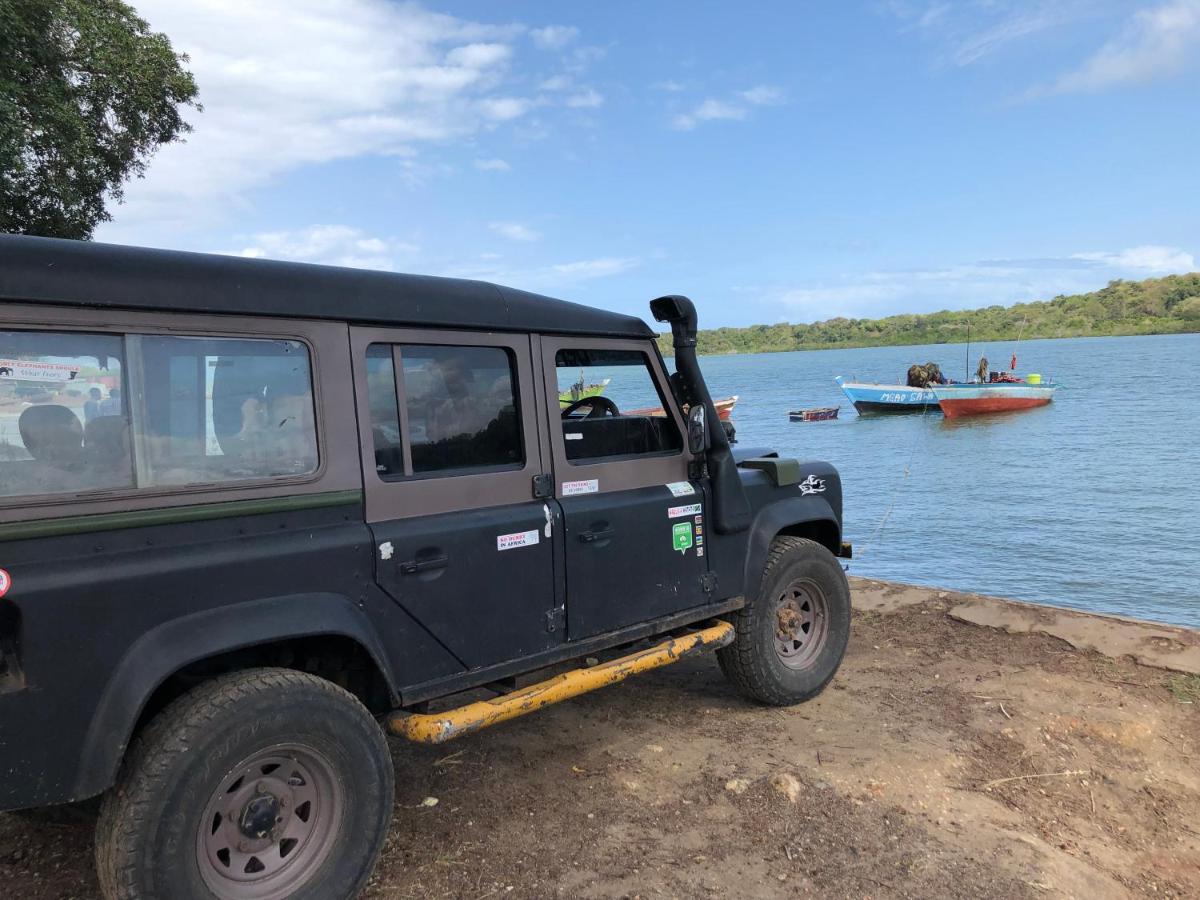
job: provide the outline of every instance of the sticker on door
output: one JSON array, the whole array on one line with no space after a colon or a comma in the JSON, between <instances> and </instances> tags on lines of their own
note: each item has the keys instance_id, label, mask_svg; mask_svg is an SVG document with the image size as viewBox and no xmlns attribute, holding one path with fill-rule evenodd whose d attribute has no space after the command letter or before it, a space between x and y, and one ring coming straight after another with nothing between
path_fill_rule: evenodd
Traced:
<instances>
[{"instance_id":1,"label":"sticker on door","mask_svg":"<svg viewBox=\"0 0 1200 900\"><path fill-rule=\"evenodd\" d=\"M562 482L562 496L569 496L594 493L598 492L598 479L585 480L567 481Z\"/></svg>"},{"instance_id":2,"label":"sticker on door","mask_svg":"<svg viewBox=\"0 0 1200 900\"><path fill-rule=\"evenodd\" d=\"M673 550L677 551L685 555L689 549L693 546L693 527L691 522L681 522L673 525L672 530L672 538Z\"/></svg>"},{"instance_id":3,"label":"sticker on door","mask_svg":"<svg viewBox=\"0 0 1200 900\"><path fill-rule=\"evenodd\" d=\"M668 509L668 518L672 519L700 514L703 511L700 503L683 506L672 507Z\"/></svg>"},{"instance_id":4,"label":"sticker on door","mask_svg":"<svg viewBox=\"0 0 1200 900\"><path fill-rule=\"evenodd\" d=\"M497 536L497 550L502 551L527 546L535 545L539 543L539 532L536 528L528 531Z\"/></svg>"}]
</instances>

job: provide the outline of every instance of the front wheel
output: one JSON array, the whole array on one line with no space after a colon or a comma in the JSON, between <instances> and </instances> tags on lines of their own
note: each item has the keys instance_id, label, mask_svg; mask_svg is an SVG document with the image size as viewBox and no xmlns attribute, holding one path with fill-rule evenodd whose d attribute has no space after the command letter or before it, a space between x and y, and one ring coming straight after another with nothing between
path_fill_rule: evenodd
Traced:
<instances>
[{"instance_id":1,"label":"front wheel","mask_svg":"<svg viewBox=\"0 0 1200 900\"><path fill-rule=\"evenodd\" d=\"M746 696L767 704L781 706L802 702L818 695L833 678L843 658L849 637L851 604L848 582L836 558L824 546L807 539L780 535L772 543L757 595L732 617L737 632L734 642L716 653L724 675Z\"/></svg>"},{"instance_id":2,"label":"front wheel","mask_svg":"<svg viewBox=\"0 0 1200 900\"><path fill-rule=\"evenodd\" d=\"M131 748L116 787L108 794L97 825L96 862L105 900L300 900L344 900L355 897L371 872L386 834L393 804L393 773L387 742L375 720L355 697L324 679L287 669L252 669L217 678L184 695L156 717Z\"/></svg>"}]
</instances>

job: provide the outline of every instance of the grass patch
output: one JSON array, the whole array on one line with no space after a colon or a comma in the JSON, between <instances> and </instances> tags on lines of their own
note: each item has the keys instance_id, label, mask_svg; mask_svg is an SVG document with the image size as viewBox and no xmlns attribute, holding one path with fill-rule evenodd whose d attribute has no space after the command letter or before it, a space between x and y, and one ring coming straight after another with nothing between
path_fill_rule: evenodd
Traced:
<instances>
[{"instance_id":1,"label":"grass patch","mask_svg":"<svg viewBox=\"0 0 1200 900\"><path fill-rule=\"evenodd\" d=\"M1187 703L1200 703L1200 675L1179 674L1170 677L1165 685L1177 701Z\"/></svg>"}]
</instances>

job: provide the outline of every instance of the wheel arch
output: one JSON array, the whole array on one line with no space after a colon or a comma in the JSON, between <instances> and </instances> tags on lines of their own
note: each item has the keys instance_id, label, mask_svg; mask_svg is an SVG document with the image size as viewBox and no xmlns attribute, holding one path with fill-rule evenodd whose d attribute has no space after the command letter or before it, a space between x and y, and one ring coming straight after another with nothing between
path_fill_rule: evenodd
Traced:
<instances>
[{"instance_id":1,"label":"wheel arch","mask_svg":"<svg viewBox=\"0 0 1200 900\"><path fill-rule=\"evenodd\" d=\"M369 619L350 599L338 594L314 593L275 597L200 612L166 622L144 633L125 653L104 690L82 744L73 800L81 800L110 788L125 752L137 729L156 711L204 675L262 664L263 653L308 648L312 654L347 652L357 655L369 668L368 674L379 698L374 706L399 704L394 678L380 639Z\"/></svg>"},{"instance_id":2,"label":"wheel arch","mask_svg":"<svg viewBox=\"0 0 1200 900\"><path fill-rule=\"evenodd\" d=\"M748 599L758 591L772 542L780 535L808 538L820 544L837 557L841 546L841 527L832 507L824 498L817 494L779 500L763 507L755 517L748 542L743 584Z\"/></svg>"}]
</instances>

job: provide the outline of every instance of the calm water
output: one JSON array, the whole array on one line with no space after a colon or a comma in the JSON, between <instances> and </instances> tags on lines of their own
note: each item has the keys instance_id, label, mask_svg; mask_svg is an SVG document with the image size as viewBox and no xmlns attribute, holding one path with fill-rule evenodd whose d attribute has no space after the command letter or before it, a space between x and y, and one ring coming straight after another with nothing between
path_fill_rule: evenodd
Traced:
<instances>
[{"instance_id":1,"label":"calm water","mask_svg":"<svg viewBox=\"0 0 1200 900\"><path fill-rule=\"evenodd\" d=\"M845 486L845 533L856 546L851 574L973 591L1200 627L1200 335L1024 341L1019 345L1019 373L1035 371L1062 383L1053 403L1040 409L947 422L937 412L926 416L859 417L831 379L839 373L866 381L901 382L909 364L936 360L950 378L964 378L965 348L960 345L839 350L702 358L702 366L714 397L740 395L734 414L741 446L771 445L785 455L830 460L840 469ZM790 423L788 409L840 404L842 418L834 422ZM1012 344L972 345L972 370L982 349L995 369L1008 365Z\"/></svg>"}]
</instances>

